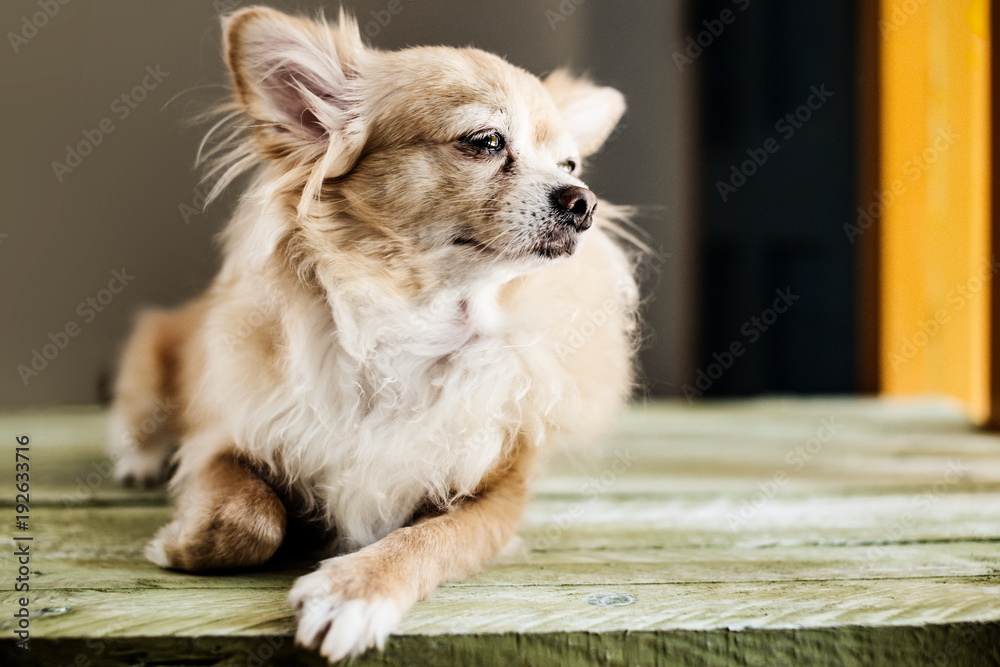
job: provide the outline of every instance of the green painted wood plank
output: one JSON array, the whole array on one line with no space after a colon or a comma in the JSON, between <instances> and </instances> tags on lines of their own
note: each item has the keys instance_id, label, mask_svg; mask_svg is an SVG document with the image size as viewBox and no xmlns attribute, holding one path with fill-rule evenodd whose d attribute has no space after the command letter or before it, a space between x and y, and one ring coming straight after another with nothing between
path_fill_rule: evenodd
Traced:
<instances>
[{"instance_id":1,"label":"green painted wood plank","mask_svg":"<svg viewBox=\"0 0 1000 667\"><path fill-rule=\"evenodd\" d=\"M872 561L881 558L881 547L897 543L976 542L1000 544L1000 494L944 494L926 506L915 504L912 496L861 497L802 499L773 498L742 524L734 525L729 522L742 508L735 500L700 503L689 500L668 500L595 498L589 501L535 499L529 506L521 532L525 551L663 549L687 547L710 548L735 547L750 549L768 546L867 546ZM170 515L170 509L161 506L117 507L86 507L69 509L41 508L32 511L30 525L35 551L41 557L75 557L91 559L117 556L134 557Z\"/></svg>"},{"instance_id":2,"label":"green painted wood plank","mask_svg":"<svg viewBox=\"0 0 1000 667\"><path fill-rule=\"evenodd\" d=\"M520 586L597 584L601 585L671 583L769 582L790 581L988 577L1000 574L1000 550L993 544L959 542L910 546L887 545L874 560L868 547L781 547L757 549L705 549L701 548L534 552L503 560L455 586ZM296 577L312 569L309 560L286 560L255 572L201 575L165 571L143 559L139 548L127 552L90 557L48 557L40 551L33 560L32 587L35 591L48 590L97 589L101 590L271 588L287 590ZM0 590L14 591L13 579L0 582Z\"/></svg>"},{"instance_id":3,"label":"green painted wood plank","mask_svg":"<svg viewBox=\"0 0 1000 667\"><path fill-rule=\"evenodd\" d=\"M791 629L856 625L893 626L1000 621L1000 582L995 577L885 580L661 584L632 584L561 586L442 586L432 597L416 605L399 626L399 634L478 634L546 632L593 632L693 630ZM108 635L118 637L181 636L189 637L290 634L294 620L283 589L230 588L221 594L209 595L211 588L137 590L46 590L38 593L32 627L34 637L84 637ZM596 606L593 602L597 596L634 600L625 606ZM13 621L2 619L0 629L8 637ZM12 594L2 593L3 608L12 608Z\"/></svg>"},{"instance_id":4,"label":"green painted wood plank","mask_svg":"<svg viewBox=\"0 0 1000 667\"><path fill-rule=\"evenodd\" d=\"M15 436L28 435L30 439L30 465L32 500L33 506L73 507L83 504L134 503L164 503L166 496L162 490L144 490L126 489L113 482L113 464L109 459L106 443L106 411L96 406L63 406L63 407L0 411L0 437L6 438L6 446L13 447ZM12 464L0 466L0 484L5 488L13 488L15 468ZM0 499L0 506L11 506L13 498L5 493Z\"/></svg>"},{"instance_id":5,"label":"green painted wood plank","mask_svg":"<svg viewBox=\"0 0 1000 667\"><path fill-rule=\"evenodd\" d=\"M1000 663L1000 625L993 623L961 623L948 625L749 630L708 632L679 630L665 632L569 633L496 633L448 636L432 635L395 635L383 654L371 651L351 664L357 667L487 665L501 667L579 667L631 665L658 667L696 667L803 665L842 667L878 665L908 667L940 664L950 667L981 667ZM27 655L17 653L9 643L0 642L0 661L27 666L80 665L95 667L131 665L254 667L270 664L286 667L320 667L326 664L315 654L294 647L288 636L244 637L219 636L193 640L183 637L148 637L139 642L132 639L39 639Z\"/></svg>"},{"instance_id":6,"label":"green painted wood plank","mask_svg":"<svg viewBox=\"0 0 1000 667\"><path fill-rule=\"evenodd\" d=\"M953 406L936 401L768 400L686 405L678 403L637 405L592 455L558 455L538 485L523 527L524 544L479 576L443 588L408 615L385 655L370 654L357 664L802 664L998 664L1000 640L1000 438L975 431ZM162 571L141 559L141 547L170 515L163 493L122 490L111 482L104 449L104 413L93 408L0 412L0 432L32 435L32 530L34 536L33 651L27 655L14 650L7 619L1 619L0 662L22 664L266 664L323 664L312 655L291 647L292 616L284 600L289 584L305 565L287 560L261 572L221 576L194 576ZM587 601L593 594L632 595L636 601L621 607L598 607ZM0 554L4 610L12 606L10 554ZM817 440L824 419L839 426L827 443ZM0 467L0 482L9 483L13 471ZM956 461L963 474L948 476Z\"/></svg>"},{"instance_id":7,"label":"green painted wood plank","mask_svg":"<svg viewBox=\"0 0 1000 667\"><path fill-rule=\"evenodd\" d=\"M613 474L616 483L609 493L628 495L744 496L756 492L759 484L782 472L786 475L785 493L885 493L919 489L936 483L952 461L959 461L969 472L955 483L955 490L1000 490L1000 446L996 437L974 431L956 412L938 403L900 404L885 401L843 400L795 401L768 400L743 403L724 403L694 408L677 403L638 405L621 420L618 430L597 445L556 457L536 486L537 495L582 494ZM156 503L164 500L163 492L126 491L112 482L104 441L104 411L87 407L0 412L0 434L29 433L33 439L35 503L53 505ZM824 419L831 419L839 426L832 440L826 443L817 441ZM0 484L12 481L12 467L0 467Z\"/></svg>"},{"instance_id":8,"label":"green painted wood plank","mask_svg":"<svg viewBox=\"0 0 1000 667\"><path fill-rule=\"evenodd\" d=\"M818 581L990 577L998 576L997 550L993 546L961 543L915 547L888 546L879 562L869 561L864 548L816 549L769 549L752 560L741 550L675 551L668 554L656 551L612 552L599 561L592 552L547 553L494 566L456 585L474 587L503 586L507 587L596 584L600 585L674 583L739 583L797 581ZM64 589L152 589L195 588L216 589L239 588L289 588L296 577L312 569L304 560L252 573L197 576L159 570L147 563L135 560L73 561L45 561L38 570L44 574L35 579L35 590Z\"/></svg>"},{"instance_id":9,"label":"green painted wood plank","mask_svg":"<svg viewBox=\"0 0 1000 667\"><path fill-rule=\"evenodd\" d=\"M961 461L970 471L957 482L956 488L1000 488L1000 447L996 437L975 432L958 416L933 403L922 403L920 410L881 401L823 401L796 402L768 401L714 405L695 409L676 404L653 404L634 408L600 447L583 448L583 452L557 457L537 487L538 494L579 493L582 485L609 474L629 483L619 485L618 493L752 493L757 483L783 471L788 475L788 490L832 489L867 489L917 488L937 482L951 460ZM113 484L104 444L104 412L93 407L0 412L0 433L29 433L36 445L36 502L65 506L86 503L154 502L163 498L161 493L136 494ZM823 419L832 419L841 426L829 443L815 441ZM618 454L635 459L621 475L611 468ZM0 468L0 484L12 480L13 469Z\"/></svg>"},{"instance_id":10,"label":"green painted wood plank","mask_svg":"<svg viewBox=\"0 0 1000 667\"><path fill-rule=\"evenodd\" d=\"M475 582L508 585L535 583L576 583L589 578L599 584L616 580L645 582L895 577L976 576L1000 571L1000 552L995 541L972 542L942 536L961 525L945 516L920 528L928 541L903 546L888 540L878 544L834 546L832 533L822 535L824 545L758 546L762 538L775 543L774 530L763 534L747 547L745 537L726 532L714 536L684 525L676 530L683 539L667 540L668 532L643 526L640 515L620 516L606 511L604 523L587 516L581 523L561 525L544 515L524 528L522 546ZM133 508L89 507L67 510L37 509L32 520L34 585L39 588L95 587L105 589L127 587L172 587L285 586L308 565L299 564L291 574L268 572L251 577L192 576L165 572L143 559L142 548L158 527L168 520L169 508L140 506ZM11 590L13 576L0 580L0 589ZM856 538L857 527L841 532L839 536ZM839 511L835 503L829 511Z\"/></svg>"},{"instance_id":11,"label":"green painted wood plank","mask_svg":"<svg viewBox=\"0 0 1000 667\"><path fill-rule=\"evenodd\" d=\"M627 499L598 497L587 500L537 498L528 508L522 533L528 547L534 550L554 548L593 549L625 549L657 544L664 546L719 546L737 545L749 548L776 545L874 545L931 541L978 540L1000 543L1000 493L947 493L939 496L907 495L794 498L775 497L741 514L752 498L703 501L688 499Z\"/></svg>"},{"instance_id":12,"label":"green painted wood plank","mask_svg":"<svg viewBox=\"0 0 1000 667\"><path fill-rule=\"evenodd\" d=\"M1000 576L1000 551L995 544L958 543L887 546L873 560L869 547L779 547L756 549L730 548L714 549L696 548L621 550L596 550L533 552L499 563L459 585L480 586L577 585L590 583L602 585L672 583L740 583L792 581L931 578L939 577L976 578Z\"/></svg>"}]
</instances>

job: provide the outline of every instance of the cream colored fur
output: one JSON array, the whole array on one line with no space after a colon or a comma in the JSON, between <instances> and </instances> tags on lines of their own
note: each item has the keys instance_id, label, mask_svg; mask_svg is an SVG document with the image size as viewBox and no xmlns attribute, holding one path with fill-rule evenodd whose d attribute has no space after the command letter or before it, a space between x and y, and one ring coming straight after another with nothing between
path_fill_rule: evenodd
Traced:
<instances>
[{"instance_id":1,"label":"cream colored fur","mask_svg":"<svg viewBox=\"0 0 1000 667\"><path fill-rule=\"evenodd\" d=\"M251 182L224 234L224 266L205 295L183 310L147 315L128 344L116 388L112 437L122 479L153 481L179 439L172 487L178 496L178 516L151 544L148 556L166 568L210 569L263 563L275 552L288 515L317 517L337 535L330 553L346 553L300 581L291 597L301 617L299 639L334 660L383 643L403 612L443 580L468 575L507 543L522 509L534 451L562 437L592 436L607 426L630 392L636 291L630 257L613 238L620 212L603 202L592 216L573 218L555 202L553 192L586 191L575 164L599 148L625 108L620 94L557 71L544 82L494 56L472 49L418 48L386 53L363 46L354 21L342 15L335 26L250 7L225 19L226 51L237 97L225 119L232 131L210 154L220 189L242 171L252 170ZM158 399L176 407L153 434L138 428ZM484 130L502 135L505 150L493 155L476 143ZM233 497L253 486L243 516Z\"/></svg>"}]
</instances>

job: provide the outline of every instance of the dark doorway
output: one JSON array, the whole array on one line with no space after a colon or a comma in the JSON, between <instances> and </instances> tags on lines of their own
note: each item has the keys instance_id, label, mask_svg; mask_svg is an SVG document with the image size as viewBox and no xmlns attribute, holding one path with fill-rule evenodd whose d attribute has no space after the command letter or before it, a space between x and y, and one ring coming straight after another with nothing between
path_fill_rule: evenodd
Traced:
<instances>
[{"instance_id":1,"label":"dark doorway","mask_svg":"<svg viewBox=\"0 0 1000 667\"><path fill-rule=\"evenodd\" d=\"M690 396L745 395L759 393L835 393L856 391L856 249L842 228L853 217L856 187L856 4L839 0L818 0L807 3L785 0L713 0L690 5L688 23L690 36L680 64L695 68L699 75L699 170L696 188L700 212L700 344L698 370L683 390Z\"/></svg>"}]
</instances>

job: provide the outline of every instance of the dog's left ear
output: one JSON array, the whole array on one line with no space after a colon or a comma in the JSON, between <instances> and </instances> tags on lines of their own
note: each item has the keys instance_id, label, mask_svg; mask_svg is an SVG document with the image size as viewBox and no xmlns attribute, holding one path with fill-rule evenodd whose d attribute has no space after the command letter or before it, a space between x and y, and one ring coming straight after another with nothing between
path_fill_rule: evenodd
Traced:
<instances>
[{"instance_id":1,"label":"dog's left ear","mask_svg":"<svg viewBox=\"0 0 1000 667\"><path fill-rule=\"evenodd\" d=\"M567 127L575 139L582 156L586 157L594 153L602 146L617 124L626 108L624 97L620 92L612 88L598 86L584 79L574 77L565 70L556 70L547 77L543 83L554 100Z\"/></svg>"}]
</instances>

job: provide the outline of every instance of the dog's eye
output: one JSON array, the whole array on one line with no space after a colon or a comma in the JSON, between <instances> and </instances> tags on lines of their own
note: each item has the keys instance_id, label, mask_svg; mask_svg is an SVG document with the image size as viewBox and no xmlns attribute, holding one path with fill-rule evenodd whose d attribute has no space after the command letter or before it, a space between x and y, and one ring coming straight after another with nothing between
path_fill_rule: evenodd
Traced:
<instances>
[{"instance_id":1,"label":"dog's eye","mask_svg":"<svg viewBox=\"0 0 1000 667\"><path fill-rule=\"evenodd\" d=\"M577 166L575 162L571 160L565 160L558 165L561 170L567 173L573 173Z\"/></svg>"},{"instance_id":2,"label":"dog's eye","mask_svg":"<svg viewBox=\"0 0 1000 667\"><path fill-rule=\"evenodd\" d=\"M498 153L503 150L506 144L504 137L498 132L492 131L482 134L469 136L464 140L469 144L486 152L492 154Z\"/></svg>"}]
</instances>

